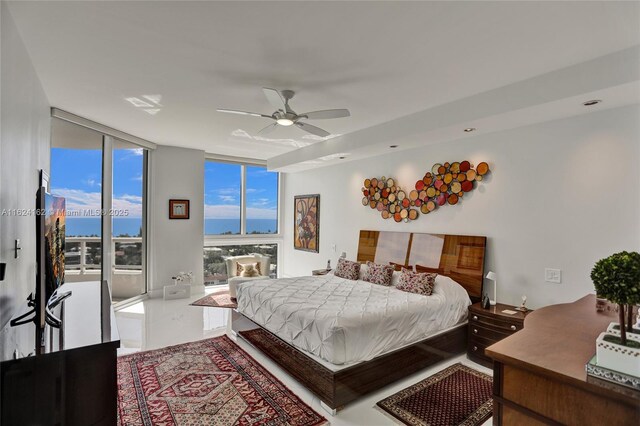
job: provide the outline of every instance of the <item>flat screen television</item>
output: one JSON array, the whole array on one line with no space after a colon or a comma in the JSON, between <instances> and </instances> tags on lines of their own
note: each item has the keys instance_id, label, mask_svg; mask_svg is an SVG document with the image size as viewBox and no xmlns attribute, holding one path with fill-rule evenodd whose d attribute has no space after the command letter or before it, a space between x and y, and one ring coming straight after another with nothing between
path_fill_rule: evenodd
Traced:
<instances>
[{"instance_id":1,"label":"flat screen television","mask_svg":"<svg viewBox=\"0 0 640 426\"><path fill-rule=\"evenodd\" d=\"M37 239L36 243L37 261L36 293L35 297L36 349L42 347L42 331L45 325L45 308L54 291L64 283L65 269L65 198L51 195L47 192L45 186L38 189L36 207L38 213L36 217L36 233Z\"/></svg>"}]
</instances>

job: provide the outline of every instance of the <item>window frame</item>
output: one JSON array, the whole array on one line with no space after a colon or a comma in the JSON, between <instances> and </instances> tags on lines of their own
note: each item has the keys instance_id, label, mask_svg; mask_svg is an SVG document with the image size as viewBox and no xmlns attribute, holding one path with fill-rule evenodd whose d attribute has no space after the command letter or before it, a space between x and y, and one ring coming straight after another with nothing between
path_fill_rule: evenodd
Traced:
<instances>
[{"instance_id":1,"label":"window frame","mask_svg":"<svg viewBox=\"0 0 640 426\"><path fill-rule=\"evenodd\" d=\"M205 246L211 246L220 245L222 240L227 245L232 245L235 240L240 244L248 244L252 241L268 242L272 239L274 243L281 243L283 239L281 225L282 212L281 205L282 181L280 172L275 172L277 175L277 208L276 219L277 233L263 234L246 234L246 210L247 212L246 199L247 166L266 167L266 162L257 160L235 161L214 156L206 155L205 162L223 163L241 165L240 182L240 234L222 235L224 234L206 234L203 222L203 230ZM212 244L215 240L216 244Z\"/></svg>"},{"instance_id":2,"label":"window frame","mask_svg":"<svg viewBox=\"0 0 640 426\"><path fill-rule=\"evenodd\" d=\"M277 233L267 234L246 234L246 166L253 166L266 167L266 161L246 158L232 157L209 154L205 154L205 166L207 161L225 163L237 164L241 166L241 205L240 207L241 233L233 235L211 234L204 233L204 223L202 224L204 237L203 248L208 247L235 245L262 244L277 244L277 277L282 277L283 243L284 240L282 230L283 215L282 202L282 189L283 181L281 173L277 171L277 212L276 217L277 229Z\"/></svg>"}]
</instances>

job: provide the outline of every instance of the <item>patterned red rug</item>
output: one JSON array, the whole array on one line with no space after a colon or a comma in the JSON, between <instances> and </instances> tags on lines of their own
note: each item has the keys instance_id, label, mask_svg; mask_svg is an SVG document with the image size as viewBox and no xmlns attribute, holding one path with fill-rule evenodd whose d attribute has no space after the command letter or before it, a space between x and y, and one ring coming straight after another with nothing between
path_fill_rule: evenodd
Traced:
<instances>
[{"instance_id":1,"label":"patterned red rug","mask_svg":"<svg viewBox=\"0 0 640 426\"><path fill-rule=\"evenodd\" d=\"M147 425L247 425L255 426L268 425L315 426L325 424L326 420L303 402L230 339L226 335L216 338L118 357L118 417L120 426Z\"/></svg>"},{"instance_id":2,"label":"patterned red rug","mask_svg":"<svg viewBox=\"0 0 640 426\"><path fill-rule=\"evenodd\" d=\"M231 299L228 290L226 291L222 291L210 294L202 298L195 301L190 305L197 306L215 307L230 308L237 308L237 303L235 299Z\"/></svg>"},{"instance_id":3,"label":"patterned red rug","mask_svg":"<svg viewBox=\"0 0 640 426\"><path fill-rule=\"evenodd\" d=\"M457 363L418 383L395 394L377 403L378 406L407 425L449 426L454 425L475 426L480 425L491 417L493 405L492 396L492 378L488 375L458 363Z\"/></svg>"}]
</instances>

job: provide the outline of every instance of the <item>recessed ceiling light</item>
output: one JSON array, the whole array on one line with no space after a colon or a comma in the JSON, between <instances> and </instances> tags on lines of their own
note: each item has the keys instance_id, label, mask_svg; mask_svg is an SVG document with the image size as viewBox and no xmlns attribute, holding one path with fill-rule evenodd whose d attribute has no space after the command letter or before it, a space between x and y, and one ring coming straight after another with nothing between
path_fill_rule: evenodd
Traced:
<instances>
[{"instance_id":1,"label":"recessed ceiling light","mask_svg":"<svg viewBox=\"0 0 640 426\"><path fill-rule=\"evenodd\" d=\"M291 120L286 118L281 118L276 120L279 125L286 126L290 126L294 124L295 123Z\"/></svg>"},{"instance_id":2,"label":"recessed ceiling light","mask_svg":"<svg viewBox=\"0 0 640 426\"><path fill-rule=\"evenodd\" d=\"M592 106L598 104L602 102L602 100L597 100L597 99L595 100L590 100L583 103L584 106Z\"/></svg>"},{"instance_id":3,"label":"recessed ceiling light","mask_svg":"<svg viewBox=\"0 0 640 426\"><path fill-rule=\"evenodd\" d=\"M396 148L399 146L397 145L391 145L388 147L392 148Z\"/></svg>"},{"instance_id":4,"label":"recessed ceiling light","mask_svg":"<svg viewBox=\"0 0 640 426\"><path fill-rule=\"evenodd\" d=\"M466 133L472 132L476 130L476 128L470 127L469 128L465 128L464 131L464 132L468 132Z\"/></svg>"}]
</instances>

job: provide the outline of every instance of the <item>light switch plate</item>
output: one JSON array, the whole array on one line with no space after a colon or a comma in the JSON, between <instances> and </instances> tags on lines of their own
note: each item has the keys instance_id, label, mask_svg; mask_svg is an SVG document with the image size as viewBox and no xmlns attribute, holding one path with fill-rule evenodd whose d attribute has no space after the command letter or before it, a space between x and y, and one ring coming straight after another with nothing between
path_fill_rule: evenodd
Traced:
<instances>
[{"instance_id":1,"label":"light switch plate","mask_svg":"<svg viewBox=\"0 0 640 426\"><path fill-rule=\"evenodd\" d=\"M561 270L559 269L546 268L545 271L545 280L546 282L555 283L561 283L562 279L561 278Z\"/></svg>"}]
</instances>

